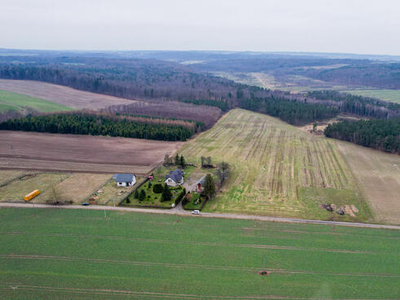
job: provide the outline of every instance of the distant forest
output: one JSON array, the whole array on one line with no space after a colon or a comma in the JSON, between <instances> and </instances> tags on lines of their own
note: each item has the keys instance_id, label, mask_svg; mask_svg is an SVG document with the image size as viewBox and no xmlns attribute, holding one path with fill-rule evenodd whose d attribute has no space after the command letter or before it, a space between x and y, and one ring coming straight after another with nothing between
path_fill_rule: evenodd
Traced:
<instances>
[{"instance_id":1,"label":"distant forest","mask_svg":"<svg viewBox=\"0 0 400 300\"><path fill-rule=\"evenodd\" d=\"M275 116L294 125L299 125L329 118L341 112L354 114L362 117L387 119L400 117L400 106L375 99L328 91L322 91L299 94L276 90L271 90L243 84L205 73L209 71L261 72L268 70L277 74L304 74L314 79L324 72L337 72L343 68L337 67L326 70L325 66L345 65L352 70L361 66L366 69L371 68L389 70L396 79L397 65L384 62L372 64L371 60L363 59L313 57L305 55L298 56L278 54L242 53L185 52L112 52L103 53L39 52L33 51L30 55L13 56L9 55L0 56L0 78L8 79L35 80L63 85L82 90L131 99L144 100L125 106L119 105L106 108L107 113L130 114L182 119L203 122L205 128L209 128L218 120L222 113L232 108L239 107ZM185 64L192 59L198 59L201 63Z\"/></svg>"},{"instance_id":2,"label":"distant forest","mask_svg":"<svg viewBox=\"0 0 400 300\"><path fill-rule=\"evenodd\" d=\"M61 114L55 114L36 116L29 116L22 118L9 120L0 124L0 130L16 130L68 134L97 135L119 137L123 137L171 141L184 141L191 137L196 131L196 123L180 121L170 121L136 117L118 116L90 113L65 113Z\"/></svg>"},{"instance_id":3,"label":"distant forest","mask_svg":"<svg viewBox=\"0 0 400 300\"><path fill-rule=\"evenodd\" d=\"M325 91L314 91L306 93L306 97L315 98L326 102L327 106L328 105L336 106L340 112L353 114L364 117L379 118L384 118L382 119L400 117L400 105L395 103L388 102L376 99L365 97L334 91L327 90Z\"/></svg>"},{"instance_id":4,"label":"distant forest","mask_svg":"<svg viewBox=\"0 0 400 300\"><path fill-rule=\"evenodd\" d=\"M360 145L373 148L382 151L400 154L400 119L396 118L397 119L383 120L376 119L366 120L362 120L354 122L344 121L328 125L324 132L327 137L348 141Z\"/></svg>"}]
</instances>

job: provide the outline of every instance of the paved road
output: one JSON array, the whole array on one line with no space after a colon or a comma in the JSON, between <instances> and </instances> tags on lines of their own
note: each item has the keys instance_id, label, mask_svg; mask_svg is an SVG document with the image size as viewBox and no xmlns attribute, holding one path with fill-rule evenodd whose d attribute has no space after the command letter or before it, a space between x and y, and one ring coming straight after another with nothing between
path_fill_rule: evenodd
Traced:
<instances>
[{"instance_id":1,"label":"paved road","mask_svg":"<svg viewBox=\"0 0 400 300\"><path fill-rule=\"evenodd\" d=\"M311 224L320 224L342 226L367 228L388 229L400 230L400 226L392 225L371 224L361 223L339 222L301 219L291 218L270 217L264 216L244 215L213 213L206 213L202 212L199 216L193 216L194 217L203 217L218 218L233 219L254 220L274 222L294 223ZM101 206L87 206L73 205L57 206L45 204L21 203L0 203L0 207L34 208L67 209L105 210L112 211L125 211L146 213L163 214L187 216L192 216L191 212L183 210L180 204L175 209L158 209L136 208L121 207Z\"/></svg>"}]
</instances>

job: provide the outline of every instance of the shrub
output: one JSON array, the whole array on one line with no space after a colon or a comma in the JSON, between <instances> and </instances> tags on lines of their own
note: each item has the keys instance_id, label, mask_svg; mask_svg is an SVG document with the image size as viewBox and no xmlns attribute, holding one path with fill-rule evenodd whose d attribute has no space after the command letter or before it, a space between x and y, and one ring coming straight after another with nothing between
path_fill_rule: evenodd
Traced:
<instances>
[{"instance_id":1,"label":"shrub","mask_svg":"<svg viewBox=\"0 0 400 300\"><path fill-rule=\"evenodd\" d=\"M146 198L146 192L142 189L139 195L139 200L142 201Z\"/></svg>"},{"instance_id":2,"label":"shrub","mask_svg":"<svg viewBox=\"0 0 400 300\"><path fill-rule=\"evenodd\" d=\"M163 193L164 188L163 187L161 184L154 184L153 187L153 192L158 194Z\"/></svg>"},{"instance_id":3,"label":"shrub","mask_svg":"<svg viewBox=\"0 0 400 300\"><path fill-rule=\"evenodd\" d=\"M172 194L168 186L168 185L165 184L162 194L161 202L168 201L170 201L172 198Z\"/></svg>"},{"instance_id":4,"label":"shrub","mask_svg":"<svg viewBox=\"0 0 400 300\"><path fill-rule=\"evenodd\" d=\"M137 189L136 189L134 194L134 198L137 199L139 198L139 194Z\"/></svg>"}]
</instances>

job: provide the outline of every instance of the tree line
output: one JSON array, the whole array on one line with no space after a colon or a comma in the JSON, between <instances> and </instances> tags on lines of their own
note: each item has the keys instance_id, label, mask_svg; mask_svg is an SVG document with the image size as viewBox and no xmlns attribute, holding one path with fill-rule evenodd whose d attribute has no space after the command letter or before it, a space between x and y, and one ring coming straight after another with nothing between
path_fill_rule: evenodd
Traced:
<instances>
[{"instance_id":1,"label":"tree line","mask_svg":"<svg viewBox=\"0 0 400 300\"><path fill-rule=\"evenodd\" d=\"M353 122L349 121L344 121L328 125L323 133L328 137L348 141L360 145L373 148L382 151L400 154L400 118L386 120L382 119L361 120Z\"/></svg>"},{"instance_id":2,"label":"tree line","mask_svg":"<svg viewBox=\"0 0 400 300\"><path fill-rule=\"evenodd\" d=\"M285 99L272 96L268 98L254 98L241 101L239 105L242 108L267 114L272 116L277 117L286 122L293 125L301 125L313 122L319 120L328 119L336 116L339 112L337 108L318 104L314 104L303 102L289 101Z\"/></svg>"},{"instance_id":3,"label":"tree line","mask_svg":"<svg viewBox=\"0 0 400 300\"><path fill-rule=\"evenodd\" d=\"M0 124L0 130L16 130L70 134L93 135L147 139L171 141L185 141L195 133L195 129L179 125L153 124L151 118L149 123L132 121L125 117L108 116L99 114L77 113L67 113L65 114L54 114L35 116L29 116L22 118L9 120Z\"/></svg>"},{"instance_id":4,"label":"tree line","mask_svg":"<svg viewBox=\"0 0 400 300\"><path fill-rule=\"evenodd\" d=\"M400 104L392 103L372 98L349 94L350 93L343 93L335 91L326 90L324 91L312 91L307 93L306 96L324 101L329 105L335 106L340 112L353 114L358 115L363 117L376 118L393 118L400 117Z\"/></svg>"}]
</instances>

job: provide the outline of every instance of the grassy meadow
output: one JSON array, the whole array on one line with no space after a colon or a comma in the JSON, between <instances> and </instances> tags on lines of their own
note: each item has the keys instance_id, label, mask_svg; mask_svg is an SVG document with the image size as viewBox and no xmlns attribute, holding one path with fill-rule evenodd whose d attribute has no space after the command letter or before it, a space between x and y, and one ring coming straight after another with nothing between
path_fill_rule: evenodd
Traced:
<instances>
[{"instance_id":1,"label":"grassy meadow","mask_svg":"<svg viewBox=\"0 0 400 300\"><path fill-rule=\"evenodd\" d=\"M400 90L379 89L357 89L353 90L345 90L344 92L356 95L375 98L387 101L396 103L400 103Z\"/></svg>"},{"instance_id":2,"label":"grassy meadow","mask_svg":"<svg viewBox=\"0 0 400 300\"><path fill-rule=\"evenodd\" d=\"M201 156L211 156L215 163L225 161L231 164L232 172L228 181L216 198L206 204L204 211L254 214L322 219L331 219L349 221L366 221L372 218L370 211L359 192L356 181L347 163L339 151L335 141L312 135L269 116L239 109L231 110L213 128L185 144L180 152L189 160L199 164ZM344 205L355 205L359 212L356 217L340 216L320 208L319 204L333 203L338 207Z\"/></svg>"},{"instance_id":3,"label":"grassy meadow","mask_svg":"<svg viewBox=\"0 0 400 300\"><path fill-rule=\"evenodd\" d=\"M11 111L22 111L31 110L39 112L69 111L73 110L72 108L43 99L31 97L26 95L16 93L2 90L0 90L0 112Z\"/></svg>"},{"instance_id":4,"label":"grassy meadow","mask_svg":"<svg viewBox=\"0 0 400 300\"><path fill-rule=\"evenodd\" d=\"M400 263L399 259L400 231L341 227L322 225L295 224L146 214L113 211L105 213L101 211L57 209L23 209L1 208L0 213L0 299L7 299L299 299L328 299L398 299L400 292ZM269 271L268 276L260 276L259 271Z\"/></svg>"}]
</instances>

